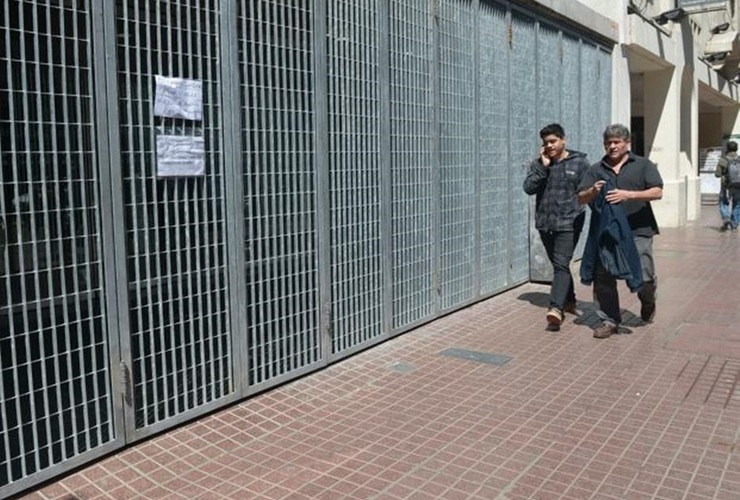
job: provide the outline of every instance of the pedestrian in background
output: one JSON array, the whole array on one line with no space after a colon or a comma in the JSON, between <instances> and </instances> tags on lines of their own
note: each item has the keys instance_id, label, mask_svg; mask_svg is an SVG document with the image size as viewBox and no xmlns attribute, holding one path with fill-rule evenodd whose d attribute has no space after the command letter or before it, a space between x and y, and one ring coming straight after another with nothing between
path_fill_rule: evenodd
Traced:
<instances>
[{"instance_id":1,"label":"pedestrian in background","mask_svg":"<svg viewBox=\"0 0 740 500\"><path fill-rule=\"evenodd\" d=\"M641 304L641 319L647 323L653 320L656 309L657 278L655 271L653 252L653 238L659 231L650 201L662 199L663 182L656 165L647 159L631 152L631 136L628 128L620 124L608 125L603 134L603 140L606 153L599 163L594 164L582 178L578 191L578 199L582 204L592 203L607 182L614 187L605 193L605 202L611 204L620 204L632 234L639 257L643 282L638 294ZM621 315L616 279L603 265L597 263L593 283L594 296L597 303L597 314L603 323L594 330L594 338L606 338L618 331Z\"/></svg>"},{"instance_id":2,"label":"pedestrian in background","mask_svg":"<svg viewBox=\"0 0 740 500\"><path fill-rule=\"evenodd\" d=\"M549 308L546 314L546 322L550 330L557 331L564 319L564 312L576 313L576 299L570 265L583 225L585 216L584 207L579 204L576 195L581 177L589 167L585 154L577 151L566 149L565 131L560 124L554 123L543 127L539 133L542 143L538 157L531 162L527 176L523 184L523 189L527 194L536 196L535 226L539 233L549 260L553 267L553 277L550 291Z\"/></svg>"},{"instance_id":3,"label":"pedestrian in background","mask_svg":"<svg viewBox=\"0 0 740 500\"><path fill-rule=\"evenodd\" d=\"M740 160L737 153L738 145L734 140L727 143L725 156L719 159L715 171L715 177L721 178L721 187L719 197L719 209L723 224L719 231L725 231L729 230L737 231L740 221Z\"/></svg>"}]
</instances>

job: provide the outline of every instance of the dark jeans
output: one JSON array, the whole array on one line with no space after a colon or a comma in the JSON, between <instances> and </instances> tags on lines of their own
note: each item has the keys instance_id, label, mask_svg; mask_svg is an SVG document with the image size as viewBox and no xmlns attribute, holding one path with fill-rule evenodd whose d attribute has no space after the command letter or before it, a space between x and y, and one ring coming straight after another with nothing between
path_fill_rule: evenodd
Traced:
<instances>
[{"instance_id":1,"label":"dark jeans","mask_svg":"<svg viewBox=\"0 0 740 500\"><path fill-rule=\"evenodd\" d=\"M574 283L570 269L570 265L580 234L580 225L573 231L540 231L540 236L549 259L553 266L553 276L550 293L550 307L562 310L566 302L575 302Z\"/></svg>"},{"instance_id":2,"label":"dark jeans","mask_svg":"<svg viewBox=\"0 0 740 500\"><path fill-rule=\"evenodd\" d=\"M616 280L600 264L596 270L593 287L594 297L598 316L603 322L618 326L622 320ZM638 253L640 257L644 284L638 293L638 297L643 304L652 304L656 301L657 283L653 255L652 237L642 237L638 236L634 238Z\"/></svg>"}]
</instances>

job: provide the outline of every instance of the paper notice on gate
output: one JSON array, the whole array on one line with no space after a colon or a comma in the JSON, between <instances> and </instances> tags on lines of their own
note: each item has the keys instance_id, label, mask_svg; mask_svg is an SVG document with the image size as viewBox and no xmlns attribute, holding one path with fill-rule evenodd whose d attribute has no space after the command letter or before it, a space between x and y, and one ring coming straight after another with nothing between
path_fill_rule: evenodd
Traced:
<instances>
[{"instance_id":1,"label":"paper notice on gate","mask_svg":"<svg viewBox=\"0 0 740 500\"><path fill-rule=\"evenodd\" d=\"M157 135L157 177L166 177L205 176L205 140L201 137L195 137L164 135Z\"/></svg>"},{"instance_id":2,"label":"paper notice on gate","mask_svg":"<svg viewBox=\"0 0 740 500\"><path fill-rule=\"evenodd\" d=\"M155 93L155 98L154 115L162 117L179 118L190 120L202 120L203 108L203 102L202 83L201 81L178 78L172 78L155 75L156 86Z\"/></svg>"}]
</instances>

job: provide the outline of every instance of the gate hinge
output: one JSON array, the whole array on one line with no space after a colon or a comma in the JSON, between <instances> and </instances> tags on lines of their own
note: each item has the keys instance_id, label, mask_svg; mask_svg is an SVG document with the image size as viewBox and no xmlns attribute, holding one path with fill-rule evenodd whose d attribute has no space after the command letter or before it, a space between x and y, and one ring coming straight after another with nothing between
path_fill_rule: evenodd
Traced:
<instances>
[{"instance_id":1,"label":"gate hinge","mask_svg":"<svg viewBox=\"0 0 740 500\"><path fill-rule=\"evenodd\" d=\"M131 375L130 370L124 360L122 360L119 365L119 377L120 391L124 401L126 404L130 405L132 396L131 391Z\"/></svg>"}]
</instances>

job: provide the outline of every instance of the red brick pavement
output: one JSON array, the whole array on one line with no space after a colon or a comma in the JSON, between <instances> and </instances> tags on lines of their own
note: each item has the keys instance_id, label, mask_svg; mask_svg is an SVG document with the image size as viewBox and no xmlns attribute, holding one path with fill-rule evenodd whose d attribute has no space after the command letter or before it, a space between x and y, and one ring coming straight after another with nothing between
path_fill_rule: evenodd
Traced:
<instances>
[{"instance_id":1,"label":"red brick pavement","mask_svg":"<svg viewBox=\"0 0 740 500\"><path fill-rule=\"evenodd\" d=\"M657 317L652 325L641 324L637 299L621 287L625 317L624 333L604 340L593 340L589 326L594 322L589 289L578 287L582 316L569 316L560 333L545 332L546 285L529 284L438 320L323 370L115 454L26 496L31 499L379 499L667 499L740 499L740 308L740 234L719 234L715 207L706 207L699 222L683 230L665 230L655 241L660 288ZM450 347L511 356L503 366L439 355Z\"/></svg>"}]
</instances>

